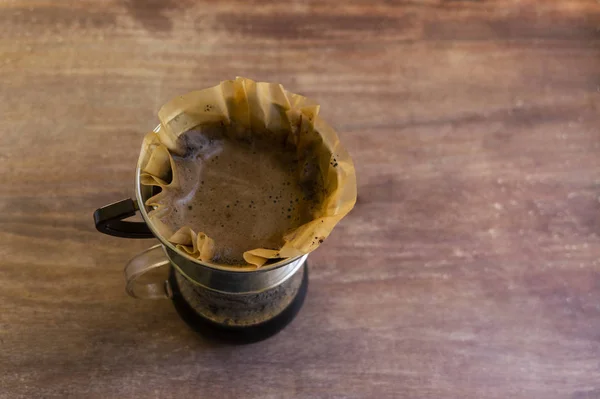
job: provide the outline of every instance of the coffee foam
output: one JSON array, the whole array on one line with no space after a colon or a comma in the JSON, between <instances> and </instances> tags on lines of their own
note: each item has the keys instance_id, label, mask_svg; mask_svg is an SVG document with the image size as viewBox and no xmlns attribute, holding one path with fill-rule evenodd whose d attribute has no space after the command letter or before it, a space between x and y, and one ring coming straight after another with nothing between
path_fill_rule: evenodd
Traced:
<instances>
[{"instance_id":1,"label":"coffee foam","mask_svg":"<svg viewBox=\"0 0 600 399\"><path fill-rule=\"evenodd\" d=\"M265 140L252 135L245 135L253 139L235 139L221 126L209 126L191 130L180 136L178 143L182 155L173 155L174 177L179 183L175 189L166 188L165 205L168 210L160 220L174 231L187 225L197 232L203 232L213 239L215 244L215 254L212 261L224 264L245 264L243 252L258 248L278 249L284 244L283 237L287 232L311 220L322 189L318 176L314 175L309 178L302 174L319 168L306 163L299 164L295 148L288 144Z\"/></svg>"}]
</instances>

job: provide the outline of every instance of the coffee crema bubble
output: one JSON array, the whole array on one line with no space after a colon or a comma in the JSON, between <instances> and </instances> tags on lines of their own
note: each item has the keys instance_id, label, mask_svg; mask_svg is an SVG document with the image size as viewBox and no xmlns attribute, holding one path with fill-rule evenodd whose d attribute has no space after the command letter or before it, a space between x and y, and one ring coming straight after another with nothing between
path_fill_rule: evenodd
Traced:
<instances>
[{"instance_id":1,"label":"coffee crema bubble","mask_svg":"<svg viewBox=\"0 0 600 399\"><path fill-rule=\"evenodd\" d=\"M171 211L160 219L174 231L187 225L197 232L203 232L213 239L215 244L215 253L212 262L232 265L245 264L243 252L257 248L278 249L284 244L283 237L286 233L310 221L322 198L322 181L316 161L306 160L299 161L296 148L288 144L261 137L242 140L230 137L223 126L205 126L188 131L177 139L181 155L172 155L175 166L174 174L179 181L178 188L166 188L165 206Z\"/></svg>"}]
</instances>

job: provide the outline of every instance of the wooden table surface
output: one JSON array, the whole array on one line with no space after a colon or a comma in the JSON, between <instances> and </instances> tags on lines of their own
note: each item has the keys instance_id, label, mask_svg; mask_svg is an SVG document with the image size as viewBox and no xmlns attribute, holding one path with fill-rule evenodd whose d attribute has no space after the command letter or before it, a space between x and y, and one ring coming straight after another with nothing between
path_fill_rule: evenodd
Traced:
<instances>
[{"instance_id":1,"label":"wooden table surface","mask_svg":"<svg viewBox=\"0 0 600 399\"><path fill-rule=\"evenodd\" d=\"M600 399L600 3L594 0L557 0L253 1L38 1L4 0L0 6L0 398L489 398ZM122 267L129 258L156 241L119 239L96 233L91 214L98 207L133 195L134 170L143 135L156 125L158 107L176 95L238 76L279 83L320 102L322 116L337 128L356 165L359 182L359 204L310 258L310 293L301 312L290 326L270 340L246 346L215 345L200 338L180 320L169 301L137 301L125 295Z\"/></svg>"}]
</instances>

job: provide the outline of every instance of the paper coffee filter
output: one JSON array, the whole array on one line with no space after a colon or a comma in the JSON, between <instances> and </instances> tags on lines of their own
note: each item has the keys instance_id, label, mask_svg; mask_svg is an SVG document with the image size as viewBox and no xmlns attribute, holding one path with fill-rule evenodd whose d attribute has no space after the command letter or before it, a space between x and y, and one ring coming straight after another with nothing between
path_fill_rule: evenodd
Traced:
<instances>
[{"instance_id":1,"label":"paper coffee filter","mask_svg":"<svg viewBox=\"0 0 600 399\"><path fill-rule=\"evenodd\" d=\"M355 170L350 156L342 146L335 130L318 116L319 106L305 97L286 91L280 84L259 82L239 77L234 80L223 81L217 86L179 96L163 106L159 111L160 127L159 131L148 133L144 139L138 165L141 170L141 184L162 187L161 192L146 200L146 205L152 208L148 215L151 222L159 234L175 245L178 249L203 262L210 262L214 254L214 240L204 233L194 231L190 225L173 231L159 219L169 211L163 201L169 189L178 187L177 175L171 154L183 155L177 144L178 136L201 125L222 124L229 127L230 134L242 137L249 134L284 139L295 145L300 162L307 152L317 157L325 195L313 214L313 220L290 231L284 236L284 245L278 250L259 248L244 252L243 256L248 265L239 265L254 268L264 265L269 259L290 258L306 254L317 248L329 235L337 223L353 208L356 198L356 181Z\"/></svg>"}]
</instances>

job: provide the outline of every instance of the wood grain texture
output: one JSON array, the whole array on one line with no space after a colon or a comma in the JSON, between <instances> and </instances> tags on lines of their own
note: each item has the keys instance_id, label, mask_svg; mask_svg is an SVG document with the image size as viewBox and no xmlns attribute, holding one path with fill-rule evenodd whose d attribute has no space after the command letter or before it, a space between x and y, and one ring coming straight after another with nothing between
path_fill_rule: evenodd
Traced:
<instances>
[{"instance_id":1,"label":"wood grain texture","mask_svg":"<svg viewBox=\"0 0 600 399\"><path fill-rule=\"evenodd\" d=\"M7 0L0 3L0 229L0 397L172 398L504 398L600 399L600 5L596 0L503 0L293 1L37 1ZM187 328L167 301L137 301L125 296L121 268L132 255L153 243L149 241L127 241L100 235L93 229L93 209L132 195L134 170L142 137L157 123L156 110L173 96L238 76L278 82L321 103L321 114L336 128L355 161L359 182L359 203L321 248L310 256L311 284L308 299L298 318L287 329L266 342L240 347L217 346L204 341Z\"/></svg>"}]
</instances>

